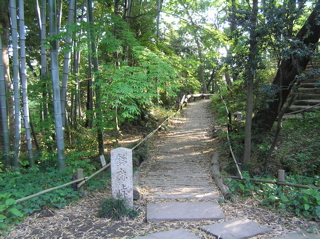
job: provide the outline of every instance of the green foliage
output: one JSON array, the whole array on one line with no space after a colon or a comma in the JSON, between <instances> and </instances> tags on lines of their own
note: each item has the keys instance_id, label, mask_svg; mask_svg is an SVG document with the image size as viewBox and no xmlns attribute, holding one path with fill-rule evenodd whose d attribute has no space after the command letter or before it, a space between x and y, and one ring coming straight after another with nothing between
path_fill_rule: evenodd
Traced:
<instances>
[{"instance_id":1,"label":"green foliage","mask_svg":"<svg viewBox=\"0 0 320 239\"><path fill-rule=\"evenodd\" d=\"M18 209L16 204L16 200L12 198L10 193L0 193L0 230L7 230L11 227L9 226L18 223L23 217L23 213Z\"/></svg>"},{"instance_id":2,"label":"green foliage","mask_svg":"<svg viewBox=\"0 0 320 239\"><path fill-rule=\"evenodd\" d=\"M120 220L126 217L130 219L132 219L138 216L139 215L139 211L134 209L132 209L126 206L126 203L124 199L116 198L109 198L102 201L100 207L101 207L98 213L98 216L101 217L106 218L110 218L116 220Z\"/></svg>"},{"instance_id":3,"label":"green foliage","mask_svg":"<svg viewBox=\"0 0 320 239\"><path fill-rule=\"evenodd\" d=\"M104 82L101 86L103 104L103 109L105 113L105 125L114 129L115 125L110 124L116 116L120 125L126 120L134 119L140 114L142 109L153 104L152 102L160 100L159 94L164 93L168 97L174 97L177 88L174 79L176 75L175 71L170 65L169 59L163 54L159 52L154 52L142 47L133 47L133 55L136 62L136 66L129 66L124 64L120 67L116 67L111 65L106 65L104 71L101 75L104 79ZM110 111L110 109L117 109L117 111Z\"/></svg>"},{"instance_id":4,"label":"green foliage","mask_svg":"<svg viewBox=\"0 0 320 239\"><path fill-rule=\"evenodd\" d=\"M320 161L319 157L320 151L320 143L319 139L320 123L319 119L320 115L320 112L311 112L309 113L305 113L303 118L295 118L284 120L282 124L283 127L280 136L276 149L273 154L272 161L271 163L286 170L287 174L297 174L312 177L319 175L320 169ZM268 138L266 138L265 143Z\"/></svg>"},{"instance_id":5,"label":"green foliage","mask_svg":"<svg viewBox=\"0 0 320 239\"><path fill-rule=\"evenodd\" d=\"M10 195L13 200L16 200L42 191L52 187L59 186L72 180L72 175L66 171L64 173L54 169L50 169L41 172L37 167L35 167L28 170L12 172L9 171L0 175L0 194ZM50 207L61 208L80 197L80 193L76 191L70 186L47 193L22 202L15 205L16 208L26 215L42 210L43 207Z\"/></svg>"},{"instance_id":6,"label":"green foliage","mask_svg":"<svg viewBox=\"0 0 320 239\"><path fill-rule=\"evenodd\" d=\"M90 193L92 192L109 190L110 184L111 174L110 170L105 170L104 172L99 175L101 175L100 177L96 176L95 179L90 180L84 184L84 186L86 193Z\"/></svg>"},{"instance_id":7,"label":"green foliage","mask_svg":"<svg viewBox=\"0 0 320 239\"><path fill-rule=\"evenodd\" d=\"M75 171L76 171L76 169L80 168L84 170L84 172L91 172L95 170L95 166L92 163L89 157L91 157L95 156L95 152L85 151L75 152L77 151L73 151L69 153L66 159L66 163L68 167L68 170Z\"/></svg>"},{"instance_id":8,"label":"green foliage","mask_svg":"<svg viewBox=\"0 0 320 239\"><path fill-rule=\"evenodd\" d=\"M308 189L304 189L286 186L279 186L275 184L265 183L261 183L253 182L249 180L249 175L245 173L246 179L242 181L233 179L226 180L230 190L240 196L245 198L251 196L256 200L262 205L267 207L276 208L281 208L283 213L293 213L298 216L304 217L310 220L320 221L320 194L319 190L310 188ZM302 183L307 181L298 181L294 180L295 183ZM306 180L310 182L310 178ZM319 180L318 178L317 184L319 184ZM288 181L294 181L289 179Z\"/></svg>"}]
</instances>

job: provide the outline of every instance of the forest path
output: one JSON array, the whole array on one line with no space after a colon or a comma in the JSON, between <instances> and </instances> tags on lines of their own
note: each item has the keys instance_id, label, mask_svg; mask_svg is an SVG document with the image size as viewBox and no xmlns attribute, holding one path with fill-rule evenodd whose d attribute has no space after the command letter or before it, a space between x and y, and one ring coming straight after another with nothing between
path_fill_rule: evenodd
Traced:
<instances>
[{"instance_id":1,"label":"forest path","mask_svg":"<svg viewBox=\"0 0 320 239\"><path fill-rule=\"evenodd\" d=\"M187 108L183 110L179 117L172 120L175 127L157 141L150 154L152 157L142 164L140 170L140 185L142 189L144 198L155 199L215 199L220 197L218 189L213 180L210 171L211 167L212 147L212 132L214 120L212 112L209 107L210 100L202 100L189 103Z\"/></svg>"}]
</instances>

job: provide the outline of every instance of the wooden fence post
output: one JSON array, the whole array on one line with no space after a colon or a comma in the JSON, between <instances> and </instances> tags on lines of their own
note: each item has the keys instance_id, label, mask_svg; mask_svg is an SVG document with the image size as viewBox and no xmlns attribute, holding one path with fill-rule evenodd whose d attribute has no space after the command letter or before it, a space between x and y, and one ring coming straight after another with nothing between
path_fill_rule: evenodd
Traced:
<instances>
[{"instance_id":1,"label":"wooden fence post","mask_svg":"<svg viewBox=\"0 0 320 239\"><path fill-rule=\"evenodd\" d=\"M83 175L83 169L79 168L77 170L77 179L81 179L84 178ZM78 189L80 192L83 191L83 187L79 187Z\"/></svg>"}]
</instances>

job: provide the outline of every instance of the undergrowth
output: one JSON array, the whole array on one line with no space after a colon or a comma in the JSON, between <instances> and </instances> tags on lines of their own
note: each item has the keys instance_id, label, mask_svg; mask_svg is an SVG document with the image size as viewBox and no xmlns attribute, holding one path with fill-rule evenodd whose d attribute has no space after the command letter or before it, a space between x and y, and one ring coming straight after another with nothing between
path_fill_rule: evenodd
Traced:
<instances>
[{"instance_id":1,"label":"undergrowth","mask_svg":"<svg viewBox=\"0 0 320 239\"><path fill-rule=\"evenodd\" d=\"M0 230L3 230L3 234L26 216L42 210L46 208L50 208L54 210L56 208L62 208L77 201L83 194L81 191L75 190L73 186L69 186L46 193L24 201L17 203L16 200L29 196L50 188L62 185L71 181L72 181L72 171L68 170L61 172L53 168L49 168L45 171L41 171L36 167L26 170L14 171L10 171L0 174ZM107 180L110 179L110 173L105 173L103 178L98 178L88 181L84 186L87 193L94 191L105 189Z\"/></svg>"},{"instance_id":2,"label":"undergrowth","mask_svg":"<svg viewBox=\"0 0 320 239\"><path fill-rule=\"evenodd\" d=\"M100 209L98 213L98 216L104 218L110 218L116 220L120 220L126 217L130 219L132 219L138 216L139 214L139 210L128 207L125 200L120 198L108 198L106 199L101 201L100 205Z\"/></svg>"},{"instance_id":3,"label":"undergrowth","mask_svg":"<svg viewBox=\"0 0 320 239\"><path fill-rule=\"evenodd\" d=\"M298 216L304 217L310 220L320 221L320 194L319 190L312 188L305 189L274 184L269 184L253 182L249 180L249 176L256 178L266 179L275 178L279 169L284 169L287 176L285 182L320 187L320 141L319 137L320 127L320 111L316 112L305 112L302 116L283 120L279 139L269 161L266 163L266 156L274 136L274 129L267 134L263 135L259 135L257 139L253 137L252 142L252 149L251 160L248 168L249 173L244 173L246 180L242 181L231 179L226 180L231 191L235 194L243 198L252 197L259 202L262 206L282 209L278 212L293 213ZM229 135L232 147L238 161L241 162L241 158L243 154L244 136L244 120L240 123L232 120L231 125L233 130ZM222 125L228 124L227 114L223 103L219 96L213 96L213 103L218 123ZM232 98L232 93L225 92L225 97L229 110L233 111L244 110L242 104ZM226 161L223 169L226 173L233 174L236 172L235 166L231 156L226 156ZM225 141L225 150L228 150L229 144ZM221 138L226 137L222 133Z\"/></svg>"},{"instance_id":4,"label":"undergrowth","mask_svg":"<svg viewBox=\"0 0 320 239\"><path fill-rule=\"evenodd\" d=\"M244 173L245 177L245 180L237 180L228 178L226 182L231 192L245 199L248 197L253 197L262 206L277 209L282 209L278 212L286 214L293 213L298 216L311 220L320 221L320 193L318 189L309 188L307 189L285 186L280 186L276 184L266 183L261 183L250 181L248 173ZM320 186L320 179L308 178L301 180L301 178L297 179L294 177L287 177L287 182L292 182L299 184L309 182L309 186Z\"/></svg>"}]
</instances>

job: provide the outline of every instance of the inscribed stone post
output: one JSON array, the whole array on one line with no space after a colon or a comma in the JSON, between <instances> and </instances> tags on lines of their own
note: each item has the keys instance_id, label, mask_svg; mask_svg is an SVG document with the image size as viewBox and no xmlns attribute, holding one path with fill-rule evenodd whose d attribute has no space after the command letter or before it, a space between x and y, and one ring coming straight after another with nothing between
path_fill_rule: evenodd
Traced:
<instances>
[{"instance_id":1,"label":"inscribed stone post","mask_svg":"<svg viewBox=\"0 0 320 239\"><path fill-rule=\"evenodd\" d=\"M132 156L132 151L133 150L121 147L111 151L111 172L112 194L112 198L120 198L124 199L129 207L133 207L133 179Z\"/></svg>"}]
</instances>

